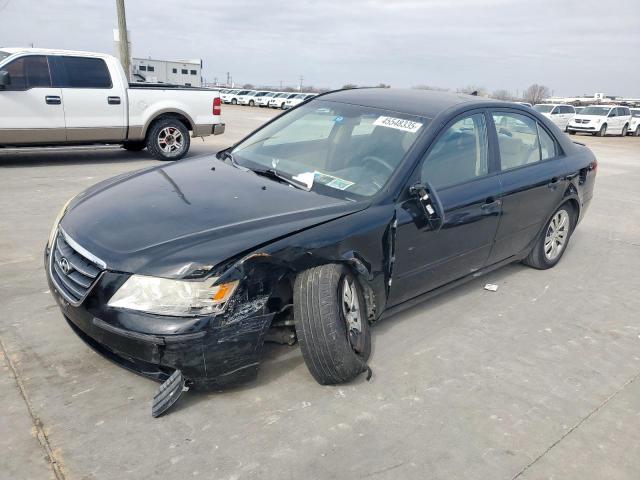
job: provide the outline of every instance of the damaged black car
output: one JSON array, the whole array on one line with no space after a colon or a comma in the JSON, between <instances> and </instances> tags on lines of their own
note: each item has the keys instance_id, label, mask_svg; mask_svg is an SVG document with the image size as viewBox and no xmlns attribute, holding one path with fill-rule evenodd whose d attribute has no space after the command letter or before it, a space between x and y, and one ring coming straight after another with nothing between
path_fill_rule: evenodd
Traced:
<instances>
[{"instance_id":1,"label":"damaged black car","mask_svg":"<svg viewBox=\"0 0 640 480\"><path fill-rule=\"evenodd\" d=\"M598 162L587 147L570 141L553 123L528 107L470 96L416 90L356 89L323 94L270 121L234 146L213 156L204 156L126 174L95 185L69 201L56 219L44 254L50 289L71 329L97 351L126 368L163 383L153 403L153 416L161 415L188 388L220 389L253 379L257 373L264 341L269 339L291 344L298 341L309 371L320 384L344 383L366 371L371 349L371 325L387 315L507 263L520 261L541 270L557 265L592 197Z\"/></svg>"}]
</instances>

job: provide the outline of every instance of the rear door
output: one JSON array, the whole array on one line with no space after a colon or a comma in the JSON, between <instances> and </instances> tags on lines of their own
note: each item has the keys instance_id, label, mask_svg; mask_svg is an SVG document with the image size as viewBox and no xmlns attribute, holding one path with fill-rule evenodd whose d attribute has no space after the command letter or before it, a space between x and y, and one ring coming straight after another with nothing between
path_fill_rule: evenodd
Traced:
<instances>
[{"instance_id":1,"label":"rear door","mask_svg":"<svg viewBox=\"0 0 640 480\"><path fill-rule=\"evenodd\" d=\"M8 71L12 83L0 92L0 144L20 145L25 144L44 144L64 142L66 138L64 111L61 98L61 89L52 87L48 58L42 55L30 55L20 57L3 66L1 70Z\"/></svg>"},{"instance_id":2,"label":"rear door","mask_svg":"<svg viewBox=\"0 0 640 480\"><path fill-rule=\"evenodd\" d=\"M51 56L49 61L53 64L54 82L61 87L68 141L73 142L117 141L125 140L126 135L126 109L125 86L121 85L119 78L112 78L105 60L101 58L70 56Z\"/></svg>"},{"instance_id":3,"label":"rear door","mask_svg":"<svg viewBox=\"0 0 640 480\"><path fill-rule=\"evenodd\" d=\"M497 166L495 147L489 140L487 113L483 110L477 110L463 114L452 120L442 131L428 149L405 190L415 183L429 183L440 201L445 212L443 226L435 231L425 219L415 197L407 195L396 208L397 228L394 272L392 286L390 290L389 306L397 304L472 273L483 267L487 261L496 232L502 204L499 199L500 187L496 172Z\"/></svg>"},{"instance_id":4,"label":"rear door","mask_svg":"<svg viewBox=\"0 0 640 480\"><path fill-rule=\"evenodd\" d=\"M549 131L533 117L521 112L508 109L493 110L491 117L494 127L491 132L496 138L499 148L502 213L494 245L489 262L494 263L519 254L527 249L562 198L568 184L561 149Z\"/></svg>"}]
</instances>

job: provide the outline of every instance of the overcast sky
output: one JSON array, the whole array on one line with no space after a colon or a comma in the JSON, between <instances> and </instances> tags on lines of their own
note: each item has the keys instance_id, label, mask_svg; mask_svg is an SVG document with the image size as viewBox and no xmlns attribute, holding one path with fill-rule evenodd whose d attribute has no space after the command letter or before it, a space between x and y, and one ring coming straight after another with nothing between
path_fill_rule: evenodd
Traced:
<instances>
[{"instance_id":1,"label":"overcast sky","mask_svg":"<svg viewBox=\"0 0 640 480\"><path fill-rule=\"evenodd\" d=\"M520 92L533 82L546 85L557 95L606 94L640 97L640 0L385 0L206 0L127 0L127 16L134 56L174 59L203 58L206 80L224 79L229 70L236 82L264 85L296 85L301 74L305 84L320 87L340 87L347 83L370 85L383 82L399 88L423 84L454 89L471 85L482 86L491 91L502 88ZM114 54L113 29L117 25L115 0L0 0L0 46L34 46L100 51Z\"/></svg>"}]
</instances>

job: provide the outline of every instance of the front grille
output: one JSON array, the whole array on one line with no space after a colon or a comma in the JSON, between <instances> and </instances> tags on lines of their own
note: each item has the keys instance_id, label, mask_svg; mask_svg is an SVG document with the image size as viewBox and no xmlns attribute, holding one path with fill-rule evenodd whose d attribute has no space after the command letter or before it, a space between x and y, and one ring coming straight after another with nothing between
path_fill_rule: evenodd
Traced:
<instances>
[{"instance_id":1,"label":"front grille","mask_svg":"<svg viewBox=\"0 0 640 480\"><path fill-rule=\"evenodd\" d=\"M67 301L73 305L79 305L88 294L99 276L103 271L99 265L82 254L67 241L63 232L59 230L50 254L50 275L59 292Z\"/></svg>"}]
</instances>

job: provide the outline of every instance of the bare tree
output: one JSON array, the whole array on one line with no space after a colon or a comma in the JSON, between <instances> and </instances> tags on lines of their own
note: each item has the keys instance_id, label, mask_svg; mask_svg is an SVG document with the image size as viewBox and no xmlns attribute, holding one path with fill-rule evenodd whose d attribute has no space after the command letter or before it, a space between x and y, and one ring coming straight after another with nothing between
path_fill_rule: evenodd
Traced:
<instances>
[{"instance_id":1,"label":"bare tree","mask_svg":"<svg viewBox=\"0 0 640 480\"><path fill-rule=\"evenodd\" d=\"M380 83L376 86L379 88L391 88L391 85L383 83Z\"/></svg>"},{"instance_id":2,"label":"bare tree","mask_svg":"<svg viewBox=\"0 0 640 480\"><path fill-rule=\"evenodd\" d=\"M254 85L250 83L247 83L242 86L243 89L254 89Z\"/></svg>"},{"instance_id":3,"label":"bare tree","mask_svg":"<svg viewBox=\"0 0 640 480\"><path fill-rule=\"evenodd\" d=\"M342 89L353 89L358 87L358 85L354 84L346 84L342 86Z\"/></svg>"},{"instance_id":4,"label":"bare tree","mask_svg":"<svg viewBox=\"0 0 640 480\"><path fill-rule=\"evenodd\" d=\"M509 101L514 99L514 97L511 92L505 89L498 89L500 90L495 90L490 96L495 99Z\"/></svg>"},{"instance_id":5,"label":"bare tree","mask_svg":"<svg viewBox=\"0 0 640 480\"><path fill-rule=\"evenodd\" d=\"M533 84L526 89L523 93L523 97L525 101L534 105L540 103L544 100L550 96L550 92L549 88L543 85Z\"/></svg>"}]
</instances>

